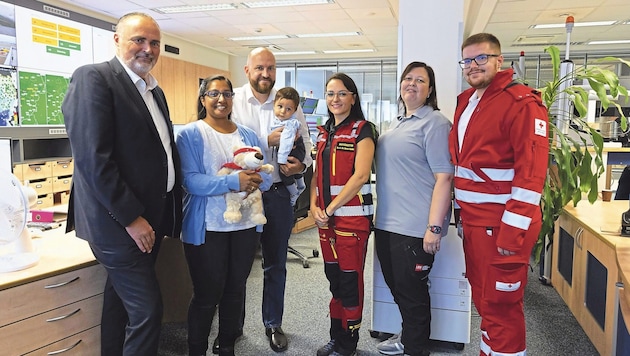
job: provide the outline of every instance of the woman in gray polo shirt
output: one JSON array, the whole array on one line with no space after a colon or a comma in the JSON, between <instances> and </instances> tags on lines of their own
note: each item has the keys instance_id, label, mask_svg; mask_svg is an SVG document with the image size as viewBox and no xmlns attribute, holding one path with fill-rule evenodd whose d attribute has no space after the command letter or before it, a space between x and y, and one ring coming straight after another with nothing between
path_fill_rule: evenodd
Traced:
<instances>
[{"instance_id":1,"label":"woman in gray polo shirt","mask_svg":"<svg viewBox=\"0 0 630 356\"><path fill-rule=\"evenodd\" d=\"M399 108L404 111L380 137L376 152L376 187L377 199L375 225L375 246L385 280L400 310L403 325L401 334L381 343L377 347L381 353L390 354L429 355L430 316L430 301L427 282L434 260L434 255L440 250L440 240L447 232L451 208L451 186L454 170L448 150L448 138L451 122L438 110L434 71L431 67L422 62L412 62L403 71L400 82Z\"/></svg>"}]
</instances>

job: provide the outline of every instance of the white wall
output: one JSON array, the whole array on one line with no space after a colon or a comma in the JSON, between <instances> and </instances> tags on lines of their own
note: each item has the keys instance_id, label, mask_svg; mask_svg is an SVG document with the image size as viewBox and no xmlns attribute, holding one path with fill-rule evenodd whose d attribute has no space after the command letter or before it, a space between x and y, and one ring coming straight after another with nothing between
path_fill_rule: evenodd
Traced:
<instances>
[{"instance_id":1,"label":"white wall","mask_svg":"<svg viewBox=\"0 0 630 356\"><path fill-rule=\"evenodd\" d=\"M432 67L435 73L438 103L442 113L448 118L452 120L456 105L456 97L461 91L461 69L458 63L461 56L461 44L463 40L464 0L419 1L415 0L399 0L399 7L398 77L407 64L413 61L421 61Z\"/></svg>"}]
</instances>

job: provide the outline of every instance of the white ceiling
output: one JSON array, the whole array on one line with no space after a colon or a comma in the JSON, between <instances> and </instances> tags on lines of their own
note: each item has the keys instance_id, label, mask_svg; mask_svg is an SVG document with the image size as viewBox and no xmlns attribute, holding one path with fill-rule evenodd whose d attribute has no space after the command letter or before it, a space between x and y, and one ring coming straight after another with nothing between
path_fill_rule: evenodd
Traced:
<instances>
[{"instance_id":1,"label":"white ceiling","mask_svg":"<svg viewBox=\"0 0 630 356\"><path fill-rule=\"evenodd\" d=\"M397 57L398 0L335 0L334 4L249 9L242 6L235 10L211 11L198 13L160 14L150 9L160 6L171 6L216 3L241 3L237 0L39 0L43 2L65 4L70 11L77 7L89 10L113 22L127 12L138 11L149 13L158 21L163 32L231 55L244 56L255 46L271 46L275 53L311 50L318 51L317 55L282 56L277 59L342 58ZM567 38L565 29L529 29L531 25L539 23L564 23L567 15L573 15L576 22L614 20L620 23L612 26L588 27L574 27L571 37L571 52L629 52L630 44L614 45L585 45L589 40L613 40L630 39L630 24L620 24L630 20L630 1L624 0L465 0L464 37L477 32L491 32L501 40L503 53L541 53L546 45L555 44L563 49ZM348 37L309 38L293 38L265 41L230 41L230 37L283 34L289 35L326 32L344 32L357 31L363 35ZM347 54L321 54L325 50L340 50L345 49L375 49L375 53ZM439 36L439 30L427 35ZM431 14L421 14L420 19ZM441 1L437 0L412 0L417 1Z\"/></svg>"}]
</instances>

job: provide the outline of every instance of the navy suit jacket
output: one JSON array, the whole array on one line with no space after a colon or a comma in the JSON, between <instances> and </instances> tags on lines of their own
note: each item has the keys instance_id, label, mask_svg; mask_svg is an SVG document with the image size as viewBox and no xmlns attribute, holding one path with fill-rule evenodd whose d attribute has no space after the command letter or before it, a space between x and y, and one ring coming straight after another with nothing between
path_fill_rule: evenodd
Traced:
<instances>
[{"instance_id":1,"label":"navy suit jacket","mask_svg":"<svg viewBox=\"0 0 630 356\"><path fill-rule=\"evenodd\" d=\"M168 125L176 176L172 206L166 206L167 166L167 156L152 118L142 97L117 58L107 62L83 66L73 73L68 90L62 105L62 109L75 164L69 205L67 231L75 230L78 237L97 244L135 244L124 228L140 216L144 217L158 233L178 238L181 227L181 167L175 143L167 104L162 90L157 86L153 91L153 95ZM167 216L164 209L172 210Z\"/></svg>"}]
</instances>

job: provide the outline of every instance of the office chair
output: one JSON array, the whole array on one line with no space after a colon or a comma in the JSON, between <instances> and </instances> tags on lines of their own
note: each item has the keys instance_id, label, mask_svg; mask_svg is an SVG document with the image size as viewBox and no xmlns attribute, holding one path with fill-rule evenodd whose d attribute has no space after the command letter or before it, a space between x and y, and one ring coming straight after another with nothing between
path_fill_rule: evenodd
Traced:
<instances>
[{"instance_id":1,"label":"office chair","mask_svg":"<svg viewBox=\"0 0 630 356\"><path fill-rule=\"evenodd\" d=\"M622 172L618 182L618 185L614 200L628 200L630 196L630 166L626 166Z\"/></svg>"},{"instance_id":2,"label":"office chair","mask_svg":"<svg viewBox=\"0 0 630 356\"><path fill-rule=\"evenodd\" d=\"M312 166L308 168L304 174L304 178L306 186L305 191L301 194L296 203L294 207L294 225L300 220L306 218L308 214L310 207L310 182L313 174L313 170ZM308 259L319 256L319 252L316 248L312 250L312 256L307 256L293 247L289 245L287 251L292 254L299 258L304 268L308 268L310 267Z\"/></svg>"}]
</instances>

